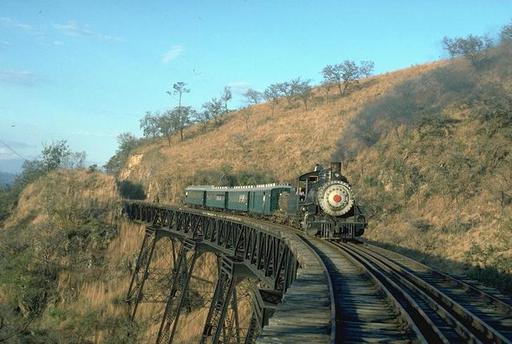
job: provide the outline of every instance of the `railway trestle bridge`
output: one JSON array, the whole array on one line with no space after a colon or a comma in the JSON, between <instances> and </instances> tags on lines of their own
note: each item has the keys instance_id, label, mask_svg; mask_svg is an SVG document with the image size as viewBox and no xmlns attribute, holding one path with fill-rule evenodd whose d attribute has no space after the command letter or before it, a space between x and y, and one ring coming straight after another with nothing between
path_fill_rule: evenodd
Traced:
<instances>
[{"instance_id":1,"label":"railway trestle bridge","mask_svg":"<svg viewBox=\"0 0 512 344\"><path fill-rule=\"evenodd\" d=\"M143 202L132 201L124 203L123 212L128 219L147 226L134 270L127 296L131 319L135 319L140 304L144 302L153 302L157 299L165 304L156 341L158 343L175 343L178 322L188 303L190 295L189 284L197 260L204 252L216 254L218 265L217 279L200 340L201 343L253 343L284 294L294 280L299 265L297 258L283 238L269 231L232 220L208 215L188 209L161 206ZM253 290L251 306L252 312L248 327L242 330L240 326L236 285L246 278L252 278L258 280L258 287ZM168 255L172 257L172 267L158 271L153 266L155 248L158 243L167 240L170 244ZM146 282L160 272L167 283L163 294L156 297L145 288Z\"/></svg>"},{"instance_id":2,"label":"railway trestle bridge","mask_svg":"<svg viewBox=\"0 0 512 344\"><path fill-rule=\"evenodd\" d=\"M214 287L210 281L210 292L202 306L203 314L193 341L203 343L256 343L260 344L277 343L394 342L445 343L465 342L476 343L512 343L512 299L494 290L480 286L476 282L437 271L410 258L370 244L343 243L300 236L289 227L249 218L190 209L168 207L142 202L125 202L124 211L128 218L146 226L146 231L134 271L127 299L131 307L131 318L135 318L140 303L155 300L166 304L164 310L158 313L160 324L158 335L154 330L157 343L183 342L176 334L179 318L186 309L191 309L194 291L189 284L196 263L203 253L209 252L212 266L217 258L218 271ZM155 297L146 282L159 276L155 262L155 246L162 242L170 243L169 249L163 251L163 256L171 257L168 267L160 270L163 283L155 289L166 294ZM237 285L249 284L253 296L248 303L247 293L237 296ZM240 312L244 312L243 327L240 320Z\"/></svg>"}]
</instances>

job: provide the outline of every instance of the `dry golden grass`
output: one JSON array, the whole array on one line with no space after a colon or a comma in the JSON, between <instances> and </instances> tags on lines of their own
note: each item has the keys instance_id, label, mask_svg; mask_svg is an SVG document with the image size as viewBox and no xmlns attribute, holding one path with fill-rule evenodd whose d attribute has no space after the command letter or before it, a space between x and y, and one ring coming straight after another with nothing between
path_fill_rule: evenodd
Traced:
<instances>
[{"instance_id":1,"label":"dry golden grass","mask_svg":"<svg viewBox=\"0 0 512 344\"><path fill-rule=\"evenodd\" d=\"M316 97L306 112L302 106L289 107L285 99L281 100L272 117L269 104L261 104L251 107L252 114L247 123L242 112L234 112L227 117L223 125L204 133L196 125L185 131L186 141L180 142L178 136L173 137L171 148L164 140L136 149L121 173L121 178L142 182L146 187L149 200L153 200L157 195L161 202L178 203L191 176L197 171L230 165L236 171L255 169L273 171L279 181L290 181L316 163L327 163L336 148L336 142L344 132L346 124L369 102L376 99L401 82L436 68L446 62L438 62L366 79L350 95L339 98L332 93L328 103L320 99L320 90L315 90ZM448 270L462 267L467 258L466 254L476 243L482 245L512 243L512 234L503 228L504 219L512 219L512 209L500 209L487 190L459 204L442 195L434 195L425 202L424 194L427 190L421 189L399 213L388 216L381 222L371 222L366 236L371 239L404 247L457 263L444 266ZM85 281L76 292L77 298L62 306L83 314L94 310L107 317L128 314L128 308L122 302L129 287L130 277L144 234L144 227L120 219L112 212L112 221L116 221L120 232L107 248L108 279ZM26 188L22 194L16 211L6 223L8 227L27 222L35 226L49 221L46 205L54 200L48 199L49 190L58 190L61 200L80 207L110 207L119 200L114 179L103 174L80 171L57 171ZM363 174L378 175L384 182L384 190L391 193L396 186L386 181L390 172L375 164L382 155L382 151L370 147L346 171L351 180L361 182ZM203 254L197 261L190 284L193 291L213 294L217 273L217 263L214 254ZM183 314L179 323L177 337L181 343L197 342L201 335L209 304ZM146 326L140 340L154 341L160 325L164 303L143 303L138 310L137 321ZM411 219L423 219L435 227L458 221L479 223L466 232L420 231L411 227ZM151 269L170 271L172 264L169 242L162 240L158 245ZM242 283L238 288L242 327L247 327L250 317L250 306L246 286ZM399 127L389 141L390 152L398 145L404 129ZM99 329L88 338L96 343L104 340L108 334ZM70 275L63 273L58 277L59 288L69 288ZM455 136L460 137L471 135L476 128L458 127ZM504 258L512 259L512 245L501 250ZM452 108L452 117L464 117L459 108ZM63 329L70 320L55 325ZM149 281L145 289L149 290L156 285ZM468 145L465 149L470 152L476 148Z\"/></svg>"},{"instance_id":2,"label":"dry golden grass","mask_svg":"<svg viewBox=\"0 0 512 344\"><path fill-rule=\"evenodd\" d=\"M104 256L107 265L102 278L86 280L77 283L76 272L71 269L59 272L56 286L58 298L51 307L57 307L61 313L74 315L56 323L53 316L45 312L39 322L65 335L70 327L76 327L76 319L86 318L91 314L99 314L102 319L128 318L129 307L124 303L131 279L131 274L145 234L145 226L134 224L117 216L119 208L115 206L119 199L113 177L102 174L71 170L62 170L53 172L27 187L23 192L16 210L7 223L8 227L19 226L34 228L48 221L48 210L68 205L76 211L98 208L113 209L109 215L118 228L118 234L109 244ZM196 343L201 335L214 290L217 277L217 264L216 255L209 253L203 253L196 262L190 285L192 292L202 295L203 304L189 312L184 311L180 320L177 335L180 343ZM139 334L141 341L152 342L156 339L165 305L164 301L159 303L141 303L137 313L137 322L142 325L143 332ZM157 244L150 267L150 276L154 276L158 273L169 275L173 268L172 255L172 248L170 240L162 239ZM155 280L150 278L146 283L144 290L147 295L152 294L165 300L168 290L163 289ZM86 339L96 343L101 343L109 337L111 329L104 330L100 326L92 332L84 335ZM249 310L247 294L240 298L244 327ZM63 257L59 263L73 267L69 257ZM179 250L179 244L175 244L176 254ZM67 228L66 223L62 223L62 229ZM0 301L5 296L0 291Z\"/></svg>"},{"instance_id":3,"label":"dry golden grass","mask_svg":"<svg viewBox=\"0 0 512 344\"><path fill-rule=\"evenodd\" d=\"M485 184L481 186L481 191L471 196L461 196L454 198L442 193L436 193L426 196L434 185L424 185L406 202L402 203L402 209L397 213L379 217L379 221L371 221L364 237L383 243L408 249L426 256L426 261L446 271L463 274L471 264L484 268L500 260L501 264L499 268L502 273L512 274L512 209L510 205L502 207L498 199L499 195L494 188L499 182L496 174L489 174L485 180ZM371 190L363 185L364 176L379 176L384 183L384 192L400 194L392 180L393 172L382 168L381 160L406 159L409 165L420 166L424 175L433 175L440 165L441 157L435 155L423 156L414 151L414 147L409 146L402 150L397 147L403 138L404 128L402 127L385 139L386 152L371 147L360 154L357 160L349 166L347 173L351 176L356 188L363 192ZM481 142L469 139L476 137L480 127L470 124L453 128L451 135L444 139L437 137L437 145L451 145L462 142L460 155L467 157L474 156ZM486 251L481 257L475 256L467 257L474 247L479 247ZM417 228L414 224L418 219L433 227L428 230ZM459 227L467 224L469 229Z\"/></svg>"},{"instance_id":4,"label":"dry golden grass","mask_svg":"<svg viewBox=\"0 0 512 344\"><path fill-rule=\"evenodd\" d=\"M281 99L272 117L270 104L259 104L251 107L252 113L246 125L242 111L231 113L222 126L202 134L198 127L192 127L185 132L186 141L180 142L177 134L173 139L170 148L165 140L137 149L133 154L119 176L123 179L131 179L144 182L150 201L158 195L160 201L175 203L182 199L182 192L192 173L205 169L218 169L227 164L233 167L234 171L253 169L273 171L280 181L291 180L317 162L327 163L335 149L336 142L342 134L345 124L368 102L378 97L395 85L406 79L432 69L441 63L433 63L375 77L362 81L361 86L346 97L337 97L331 89L331 98L327 103L320 98L320 89L314 92L316 98L312 102L310 110L305 111L303 106L297 103L297 107L289 108L286 99Z\"/></svg>"},{"instance_id":5,"label":"dry golden grass","mask_svg":"<svg viewBox=\"0 0 512 344\"><path fill-rule=\"evenodd\" d=\"M142 182L146 188L149 200L155 199L157 195L161 202L179 203L182 198L183 190L195 172L208 169L218 170L227 165L231 166L234 172L253 169L274 171L277 181L290 181L316 163L327 163L336 148L336 141L343 135L346 124L370 102L384 95L395 86L405 81L449 64L464 64L464 61L440 61L374 77L363 81L360 87L344 97L337 97L333 88L329 101L321 100L322 90L317 89L309 111L304 111L302 104L292 107L288 107L286 99L281 99L272 117L270 104L259 104L251 107L251 115L247 122L242 110L229 115L221 126L202 134L199 127L190 127L185 134L186 140L180 143L178 135L174 137L170 148L164 140L137 149L121 173L121 177ZM455 263L450 265L448 269L461 268L467 263L469 250L477 244L492 249L492 245L501 245L495 238L501 238L502 242L512 242L507 231L502 226L510 217L510 211L499 208L488 193L484 192L470 200L464 200L456 203L449 197L440 194L431 196L426 203L424 195L428 190L422 189L417 195L413 195L410 201L399 214L390 216L378 223L372 222L366 234L368 238L401 246ZM391 173L374 164L383 153L373 149L366 149L346 172L353 182L366 171L370 171L384 181L386 193L392 191L392 184L386 182L386 175ZM477 223L469 232L431 231L425 235L412 227L410 222L415 219L423 219L439 229L446 224L470 222ZM454 103L443 110L448 116L455 119L467 119L467 110ZM459 138L470 137L479 129L470 123L466 126L458 126L454 135ZM397 138L389 142L391 152L400 143L401 128L396 129ZM463 154L473 153L476 148L474 144L464 146ZM434 167L436 156L411 156L416 159L432 160ZM511 251L503 249L500 253L507 259L512 256ZM493 80L493 74L484 77Z\"/></svg>"},{"instance_id":6,"label":"dry golden grass","mask_svg":"<svg viewBox=\"0 0 512 344\"><path fill-rule=\"evenodd\" d=\"M58 202L72 204L83 209L92 207L110 209L113 203L119 200L115 183L114 178L105 174L97 172L88 172L84 170L58 170L52 172L33 183L29 184L23 191L20 196L18 204L14 212L5 223L6 228L10 227L27 220L34 225L43 223L47 221L48 214L46 210L49 205Z\"/></svg>"}]
</instances>

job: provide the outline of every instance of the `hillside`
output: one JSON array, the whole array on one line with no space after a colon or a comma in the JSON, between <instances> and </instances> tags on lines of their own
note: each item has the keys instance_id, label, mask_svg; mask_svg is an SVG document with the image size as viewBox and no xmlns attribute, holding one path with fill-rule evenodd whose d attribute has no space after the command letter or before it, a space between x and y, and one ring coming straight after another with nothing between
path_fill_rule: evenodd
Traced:
<instances>
[{"instance_id":1,"label":"hillside","mask_svg":"<svg viewBox=\"0 0 512 344\"><path fill-rule=\"evenodd\" d=\"M246 174L260 175L263 180L291 181L299 174L312 167L317 162L328 162L347 123L363 109L366 104L384 94L393 87L410 78L435 68L440 63L436 63L416 67L363 80L357 88L346 97L339 97L334 88L330 90L329 98L325 101L323 89L318 88L314 90L312 103L309 110L305 111L303 105L297 102L290 103L285 99L281 99L272 117L271 105L265 103L252 106L247 110L237 111L229 114L221 126L203 133L197 125L186 130L184 142L179 140L179 135L175 135L170 147L165 139L135 149L120 175L120 179L128 179L143 183L146 187L148 198L173 203L181 202L183 187L192 182L207 182L216 183L223 174Z\"/></svg>"},{"instance_id":2,"label":"hillside","mask_svg":"<svg viewBox=\"0 0 512 344\"><path fill-rule=\"evenodd\" d=\"M474 277L510 291L512 267L511 171L512 167L510 149L512 141L511 124L512 101L511 48L506 44L486 52L478 64L462 58L414 67L364 80L346 96L339 97L332 91L326 98L324 88L315 89L313 103L307 112L299 103L289 104L282 98L272 117L270 104L260 104L229 114L222 125L203 133L198 126L187 129L184 142L176 134L169 147L164 139L134 149L119 177L143 183L150 200L179 204L185 186L194 183L216 184L242 180L259 181L290 181L319 162L326 165L332 158L343 160L344 170L370 213L370 227L365 237L421 258L452 273L465 272Z\"/></svg>"},{"instance_id":3,"label":"hillside","mask_svg":"<svg viewBox=\"0 0 512 344\"><path fill-rule=\"evenodd\" d=\"M80 170L56 170L42 177L25 188L20 196L17 207L0 230L0 315L2 322L0 329L0 341L11 343L82 343L100 340L104 342L125 337L127 333L135 331L126 319L124 308L118 306L125 294L130 275L126 260L135 254L140 232L135 228L126 229L118 219L119 212L117 188L113 178L97 172L88 172Z\"/></svg>"},{"instance_id":4,"label":"hillside","mask_svg":"<svg viewBox=\"0 0 512 344\"><path fill-rule=\"evenodd\" d=\"M142 239L146 228L132 223L120 216L120 194L123 188L122 183L116 183L113 177L94 171L58 169L42 176L25 188L19 198L16 208L0 229L0 342L19 343L125 343L154 342L159 326L158 317L166 303L144 303L139 306L136 325L129 320L129 308L125 300ZM212 292L216 275L216 257L210 254L203 254L199 259L193 278L197 281L192 287L196 302L204 302L204 294ZM181 316L183 324L177 334L182 342L197 342L202 329L188 319L206 318L208 308L193 306ZM169 255L169 241L162 240L156 246L154 254L154 268L167 272L172 268ZM146 296L150 296L152 291L160 298L165 297L165 287L159 284L168 282L164 273L162 280L151 280L146 283ZM239 302L247 302L241 294ZM241 315L243 321L248 321L247 316Z\"/></svg>"},{"instance_id":5,"label":"hillside","mask_svg":"<svg viewBox=\"0 0 512 344\"><path fill-rule=\"evenodd\" d=\"M488 52L479 65L460 59L417 66L363 80L342 98L332 90L326 98L325 89L317 88L308 112L300 104L281 99L272 117L270 104L260 104L228 114L220 126L210 126L205 132L198 125L187 128L184 142L176 134L169 145L164 139L134 148L118 178L133 182L121 183L112 176L94 171L57 169L38 178L23 190L12 213L4 222L0 234L0 317L0 341L7 339L13 343L38 342L103 342L107 343L151 341L158 329L159 304L143 304L139 310L137 325L128 321L125 297L144 228L127 222L119 216L120 193L141 196L140 183L149 199L167 203L180 203L184 187L192 183L220 183L285 181L292 182L297 175L309 170L316 162L325 164L334 159L343 161L343 168L368 212L370 223L366 238L423 260L449 272L466 274L510 293L512 278L512 156L512 47L502 46ZM202 293L211 290L215 276L215 258L206 254L198 264L196 293L200 302ZM201 330L190 320L206 316L204 308L194 307L184 316L178 337L185 342L196 340ZM155 251L155 267L169 266L169 247L163 242ZM157 283L150 290L160 290Z\"/></svg>"}]
</instances>

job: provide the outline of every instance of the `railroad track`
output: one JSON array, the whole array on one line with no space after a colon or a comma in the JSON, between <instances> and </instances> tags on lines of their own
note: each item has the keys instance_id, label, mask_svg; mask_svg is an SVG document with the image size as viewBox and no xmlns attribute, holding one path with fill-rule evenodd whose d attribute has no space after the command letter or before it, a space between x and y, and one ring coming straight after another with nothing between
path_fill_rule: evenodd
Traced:
<instances>
[{"instance_id":1,"label":"railroad track","mask_svg":"<svg viewBox=\"0 0 512 344\"><path fill-rule=\"evenodd\" d=\"M325 243L306 239L324 261L333 281L337 312L337 337L339 342L354 341L361 342L378 340L382 342L403 341L438 343L512 343L512 305L451 276L435 271L413 260L373 246L331 242ZM369 318L360 316L355 319L372 326L354 323L354 314L368 314ZM393 305L384 316L386 308L381 305ZM360 272L354 274L353 269ZM376 330L373 334L371 329Z\"/></svg>"},{"instance_id":2,"label":"railroad track","mask_svg":"<svg viewBox=\"0 0 512 344\"><path fill-rule=\"evenodd\" d=\"M302 236L299 231L295 231L313 250L323 263L331 281L331 291L335 306L336 343L360 343L364 342L399 343L512 343L512 301L495 295L461 280L433 269L397 253L373 245L332 242ZM243 218L244 221L263 224L283 230L291 230L287 226L272 224L266 221Z\"/></svg>"},{"instance_id":3,"label":"railroad track","mask_svg":"<svg viewBox=\"0 0 512 344\"><path fill-rule=\"evenodd\" d=\"M379 280L375 274L351 256L342 251L335 245L324 241L302 238L313 249L324 263L331 279L336 311L336 343L361 343L365 342L398 343L421 342L426 341L407 311Z\"/></svg>"},{"instance_id":4,"label":"railroad track","mask_svg":"<svg viewBox=\"0 0 512 344\"><path fill-rule=\"evenodd\" d=\"M435 270L414 260L394 252L371 245L346 245L340 245L347 247L361 256L365 256L386 269L399 278L406 284L411 283L420 290L420 295L426 295L432 299L458 322L457 326L462 325L459 332L469 332L467 339L472 339L485 343L512 343L512 304L510 300L503 300L466 282L444 273Z\"/></svg>"}]
</instances>

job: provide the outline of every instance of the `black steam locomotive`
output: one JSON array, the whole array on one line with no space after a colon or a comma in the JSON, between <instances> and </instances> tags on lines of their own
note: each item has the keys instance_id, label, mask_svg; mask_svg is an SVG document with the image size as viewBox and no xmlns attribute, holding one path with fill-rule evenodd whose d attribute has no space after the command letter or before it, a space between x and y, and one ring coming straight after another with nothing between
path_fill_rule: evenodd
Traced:
<instances>
[{"instance_id":1,"label":"black steam locomotive","mask_svg":"<svg viewBox=\"0 0 512 344\"><path fill-rule=\"evenodd\" d=\"M347 180L341 173L341 163L335 161L328 170L317 164L313 171L302 175L298 178L296 186L281 184L273 184L227 187L207 186L190 186L186 188L185 203L190 206L246 213L263 216L285 215L285 220L303 229L306 234L329 239L349 240L362 235L368 224L360 206L356 201L352 190Z\"/></svg>"}]
</instances>

